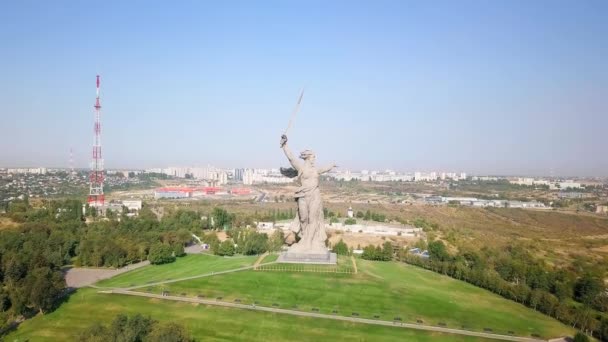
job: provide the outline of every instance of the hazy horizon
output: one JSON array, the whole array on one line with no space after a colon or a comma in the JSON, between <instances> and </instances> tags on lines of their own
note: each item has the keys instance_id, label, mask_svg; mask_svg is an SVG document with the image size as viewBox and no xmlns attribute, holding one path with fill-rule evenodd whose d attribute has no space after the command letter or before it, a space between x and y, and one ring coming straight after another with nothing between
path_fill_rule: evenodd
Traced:
<instances>
[{"instance_id":1,"label":"hazy horizon","mask_svg":"<svg viewBox=\"0 0 608 342\"><path fill-rule=\"evenodd\" d=\"M93 140L93 112L96 73L102 77L102 142L106 168L144 168L173 166L278 167L288 164L278 145L301 87L306 88L302 107L288 135L294 151L310 148L317 152L319 164L334 162L346 169L442 171L505 175L608 176L605 138L608 127L608 20L608 1L417 2L385 1L369 3L347 1L292 3L273 1L255 3L241 2L167 4L147 2L68 3L18 2L5 4L0 17L1 59L0 106L2 125L0 131L0 167L67 167L71 147L76 168L87 167Z\"/></svg>"}]
</instances>

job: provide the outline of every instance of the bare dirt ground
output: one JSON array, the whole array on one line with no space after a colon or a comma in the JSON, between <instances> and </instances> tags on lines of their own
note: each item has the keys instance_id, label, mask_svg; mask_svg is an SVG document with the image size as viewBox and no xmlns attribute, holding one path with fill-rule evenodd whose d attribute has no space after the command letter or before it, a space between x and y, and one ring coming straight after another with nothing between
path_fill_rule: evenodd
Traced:
<instances>
[{"instance_id":1,"label":"bare dirt ground","mask_svg":"<svg viewBox=\"0 0 608 342\"><path fill-rule=\"evenodd\" d=\"M418 240L420 238L412 237L380 236L376 236L368 234L358 233L343 233L339 234L332 232L329 240L332 246L342 240L349 246L355 248L358 246L364 247L371 244L371 245L380 246L387 241L393 242L401 245L410 244Z\"/></svg>"},{"instance_id":2,"label":"bare dirt ground","mask_svg":"<svg viewBox=\"0 0 608 342\"><path fill-rule=\"evenodd\" d=\"M127 272L134 269L149 265L149 261L145 261L138 263L129 265L122 268L116 269L92 268L70 268L65 273L65 278L67 287L78 288L87 286L104 279L110 278L119 274Z\"/></svg>"},{"instance_id":3,"label":"bare dirt ground","mask_svg":"<svg viewBox=\"0 0 608 342\"><path fill-rule=\"evenodd\" d=\"M14 222L9 218L0 218L0 230L5 229L13 228L18 226L18 223Z\"/></svg>"}]
</instances>

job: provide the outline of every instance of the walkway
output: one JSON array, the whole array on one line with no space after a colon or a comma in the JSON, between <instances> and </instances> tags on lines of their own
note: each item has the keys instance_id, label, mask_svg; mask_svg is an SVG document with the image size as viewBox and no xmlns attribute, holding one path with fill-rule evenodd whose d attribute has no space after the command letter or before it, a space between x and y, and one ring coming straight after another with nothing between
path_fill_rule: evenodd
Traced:
<instances>
[{"instance_id":1,"label":"walkway","mask_svg":"<svg viewBox=\"0 0 608 342\"><path fill-rule=\"evenodd\" d=\"M255 262L253 266L255 270L256 269L257 271L257 268L264 259L265 257L269 255L269 252L266 252L261 255L260 256Z\"/></svg>"},{"instance_id":2,"label":"walkway","mask_svg":"<svg viewBox=\"0 0 608 342\"><path fill-rule=\"evenodd\" d=\"M428 331L471 336L508 341L531 342L535 342L546 341L538 339L488 333L426 325L396 322L362 318L356 317L350 317L293 310L234 303L205 299L154 294L125 290L127 289L112 289L114 290L100 291L100 293L119 294L152 298L202 304L242 309L277 313L298 316L319 318L358 323L387 326Z\"/></svg>"},{"instance_id":3,"label":"walkway","mask_svg":"<svg viewBox=\"0 0 608 342\"><path fill-rule=\"evenodd\" d=\"M110 278L123 273L145 266L149 265L149 261L143 261L138 263L125 266L125 267L117 269L101 268L69 268L64 273L67 286L73 288L78 288L91 285L101 280Z\"/></svg>"}]
</instances>

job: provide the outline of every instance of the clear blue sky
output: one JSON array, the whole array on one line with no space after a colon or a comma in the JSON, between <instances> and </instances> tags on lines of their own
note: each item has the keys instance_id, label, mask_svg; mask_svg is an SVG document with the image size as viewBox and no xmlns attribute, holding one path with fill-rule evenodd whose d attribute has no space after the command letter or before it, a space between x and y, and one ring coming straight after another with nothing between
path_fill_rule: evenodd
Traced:
<instances>
[{"instance_id":1,"label":"clear blue sky","mask_svg":"<svg viewBox=\"0 0 608 342\"><path fill-rule=\"evenodd\" d=\"M0 7L0 166L67 166L71 146L77 166L86 167L91 151L95 74L102 74L102 109L104 157L108 168L211 164L224 167L277 167L286 163L277 144L302 86L307 87L303 105L289 136L295 150L310 148L317 152L320 163L334 161L345 168L466 171L471 173L522 174L608 175L607 133L608 123L608 1L477 1L194 1L190 2L114 1L6 1Z\"/></svg>"}]
</instances>

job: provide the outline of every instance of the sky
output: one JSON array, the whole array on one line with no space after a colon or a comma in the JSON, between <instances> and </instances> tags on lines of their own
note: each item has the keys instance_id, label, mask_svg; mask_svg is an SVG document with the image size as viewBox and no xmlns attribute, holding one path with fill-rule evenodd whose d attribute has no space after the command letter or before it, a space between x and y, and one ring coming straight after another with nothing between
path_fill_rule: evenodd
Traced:
<instances>
[{"instance_id":1,"label":"sky","mask_svg":"<svg viewBox=\"0 0 608 342\"><path fill-rule=\"evenodd\" d=\"M314 149L320 164L335 162L344 169L390 169L402 171L464 171L472 174L608 176L607 132L608 126L608 1L409 1L187 1L165 2L143 1L22 1L3 2L0 11L0 167L34 166L69 167L69 149L73 149L75 167L88 167L92 146L96 74L101 74L102 142L106 168L142 168L176 166L277 167L288 164L278 145L302 87L306 89L301 107L287 136L293 150Z\"/></svg>"}]
</instances>

